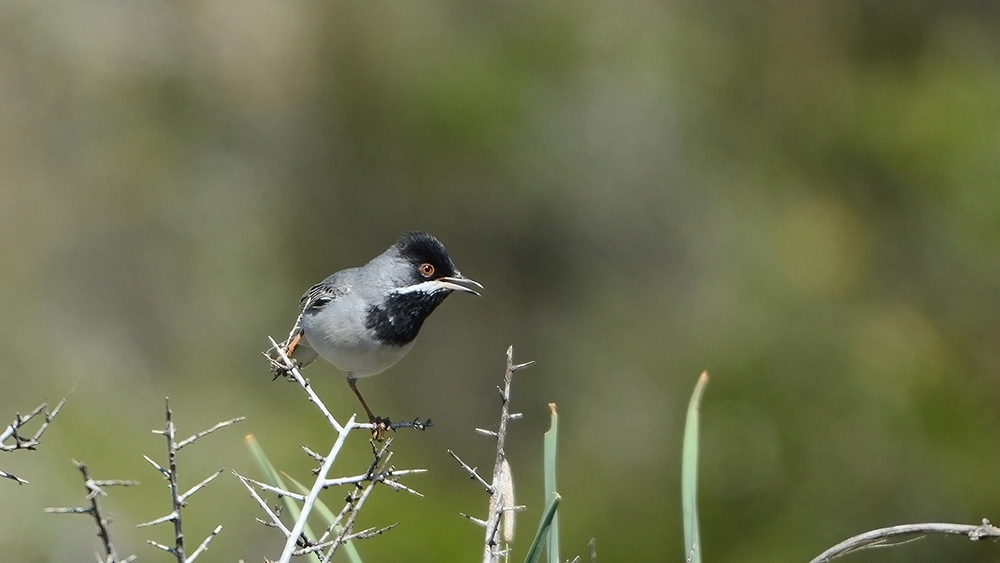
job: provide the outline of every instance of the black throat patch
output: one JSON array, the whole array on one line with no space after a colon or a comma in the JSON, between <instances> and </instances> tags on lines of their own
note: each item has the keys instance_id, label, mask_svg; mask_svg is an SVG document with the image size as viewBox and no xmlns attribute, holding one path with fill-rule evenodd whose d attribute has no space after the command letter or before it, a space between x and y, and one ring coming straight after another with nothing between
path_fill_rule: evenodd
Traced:
<instances>
[{"instance_id":1,"label":"black throat patch","mask_svg":"<svg viewBox=\"0 0 1000 563\"><path fill-rule=\"evenodd\" d=\"M366 328L373 330L377 338L383 343L396 346L402 346L410 343L416 338L424 321L433 311L452 292L449 290L441 290L431 293L422 292L392 293L388 296L383 305L369 307L366 312Z\"/></svg>"}]
</instances>

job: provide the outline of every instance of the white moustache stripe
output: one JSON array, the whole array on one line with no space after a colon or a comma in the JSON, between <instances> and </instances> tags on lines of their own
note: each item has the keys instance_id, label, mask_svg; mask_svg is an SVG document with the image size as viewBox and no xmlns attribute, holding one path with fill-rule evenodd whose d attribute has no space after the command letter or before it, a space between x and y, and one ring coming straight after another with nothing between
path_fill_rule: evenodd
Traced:
<instances>
[{"instance_id":1,"label":"white moustache stripe","mask_svg":"<svg viewBox=\"0 0 1000 563\"><path fill-rule=\"evenodd\" d=\"M394 293L399 294L404 294L420 292L430 294L435 292L449 289L439 282L435 280L431 280L394 290Z\"/></svg>"}]
</instances>

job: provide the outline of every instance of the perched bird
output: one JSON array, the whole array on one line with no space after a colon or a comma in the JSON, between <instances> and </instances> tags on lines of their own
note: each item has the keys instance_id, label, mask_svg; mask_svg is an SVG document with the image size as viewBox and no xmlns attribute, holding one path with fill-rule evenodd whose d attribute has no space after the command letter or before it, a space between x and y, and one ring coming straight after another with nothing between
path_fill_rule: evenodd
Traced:
<instances>
[{"instance_id":1,"label":"perched bird","mask_svg":"<svg viewBox=\"0 0 1000 563\"><path fill-rule=\"evenodd\" d=\"M421 232L411 232L404 235L391 247L362 266L339 271L308 289L300 301L300 313L288 339L280 346L298 367L305 367L320 356L347 373L347 383L356 395L373 425L387 427L389 421L373 414L356 386L356 379L378 374L395 364L411 349L424 321L454 290L479 295L470 285L482 289L482 284L460 275L441 242L431 235ZM272 348L265 354L270 358L275 377L286 374L287 368Z\"/></svg>"}]
</instances>

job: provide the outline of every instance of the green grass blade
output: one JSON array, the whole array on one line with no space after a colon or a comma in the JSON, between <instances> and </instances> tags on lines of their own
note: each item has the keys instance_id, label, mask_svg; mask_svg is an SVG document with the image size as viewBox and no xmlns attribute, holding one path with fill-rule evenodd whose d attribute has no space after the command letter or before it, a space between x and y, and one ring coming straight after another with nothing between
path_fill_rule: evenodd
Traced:
<instances>
[{"instance_id":1,"label":"green grass blade","mask_svg":"<svg viewBox=\"0 0 1000 563\"><path fill-rule=\"evenodd\" d=\"M550 413L550 428L544 435L544 479L545 499L552 499L557 496L556 483L556 458L558 427L558 416L555 403L549 403ZM560 563L559 530L559 524L558 512L553 514L547 539L548 563Z\"/></svg>"},{"instance_id":2,"label":"green grass blade","mask_svg":"<svg viewBox=\"0 0 1000 563\"><path fill-rule=\"evenodd\" d=\"M317 499L314 508L326 522L328 527L336 519L337 515L321 500ZM348 541L341 546L351 562L352 563L362 563L361 557L352 541ZM289 480L298 490L302 494L308 494L309 488L292 477L286 474L285 478ZM343 529L339 525L335 528L338 533Z\"/></svg>"},{"instance_id":3,"label":"green grass blade","mask_svg":"<svg viewBox=\"0 0 1000 563\"><path fill-rule=\"evenodd\" d=\"M276 469L272 465L261 447L253 435L247 435L246 440L251 453L264 475L267 482L286 490L291 490L286 484ZM286 496L283 500L286 511L294 520L298 518L301 512L296 502ZM343 546L345 552L352 563L363 563L356 549L350 541ZM317 501L316 508L328 522L332 522L335 516L322 502ZM295 486L304 494L309 493L307 489L300 483L290 478ZM311 538L316 538L307 523L304 533Z\"/></svg>"},{"instance_id":4,"label":"green grass blade","mask_svg":"<svg viewBox=\"0 0 1000 563\"><path fill-rule=\"evenodd\" d=\"M254 458L265 477L265 481L278 487L288 490L286 485L277 471L270 462L263 450L252 434L246 437L247 444ZM289 498L283 498L286 512L296 520L301 512L297 504Z\"/></svg>"},{"instance_id":5,"label":"green grass blade","mask_svg":"<svg viewBox=\"0 0 1000 563\"><path fill-rule=\"evenodd\" d=\"M552 521L555 516L561 497L556 493L551 499L543 515L537 532L532 542L524 563L539 563L542 552L542 548L549 533Z\"/></svg>"},{"instance_id":6,"label":"green grass blade","mask_svg":"<svg viewBox=\"0 0 1000 563\"><path fill-rule=\"evenodd\" d=\"M685 545L685 558L688 563L701 563L701 552L700 535L697 508L697 475L699 440L699 417L701 400L708 381L708 373L704 372L700 377L690 400L685 426L682 461L682 499Z\"/></svg>"}]
</instances>

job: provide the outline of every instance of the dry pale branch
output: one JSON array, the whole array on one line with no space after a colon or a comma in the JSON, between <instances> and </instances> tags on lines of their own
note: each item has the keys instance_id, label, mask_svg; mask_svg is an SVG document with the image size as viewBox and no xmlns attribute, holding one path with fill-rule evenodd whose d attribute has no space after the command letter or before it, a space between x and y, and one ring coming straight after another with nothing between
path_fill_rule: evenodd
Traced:
<instances>
[{"instance_id":1,"label":"dry pale branch","mask_svg":"<svg viewBox=\"0 0 1000 563\"><path fill-rule=\"evenodd\" d=\"M336 432L340 434L344 429L312 388L308 379L304 378L297 366L288 356L283 346L279 345L273 338L267 337L277 358L271 358L265 351L264 355L269 361L276 372L284 374L288 379L297 383L305 390L309 399L321 412ZM412 421L398 422L389 424L388 427L369 423L355 423L354 428L360 428L369 430L373 432L381 432L387 429L393 430L404 429L424 430L434 425L430 419L422 421L418 418Z\"/></svg>"},{"instance_id":2,"label":"dry pale branch","mask_svg":"<svg viewBox=\"0 0 1000 563\"><path fill-rule=\"evenodd\" d=\"M929 534L962 535L973 541L984 539L1000 539L1000 529L992 525L989 520L983 519L982 524L978 526L946 523L926 523L899 525L873 530L847 539L828 549L813 559L810 563L824 563L840 556L860 550L891 545L893 540L900 540L908 536L920 536L916 539Z\"/></svg>"},{"instance_id":3,"label":"dry pale branch","mask_svg":"<svg viewBox=\"0 0 1000 563\"><path fill-rule=\"evenodd\" d=\"M346 425L342 426L337 439L321 465L314 483L309 493L305 495L300 513L290 532L286 537L286 542L279 563L288 563L296 551L297 545L303 536L308 518L320 494L325 487L325 481L350 431L356 428L355 416L351 416Z\"/></svg>"},{"instance_id":4,"label":"dry pale branch","mask_svg":"<svg viewBox=\"0 0 1000 563\"><path fill-rule=\"evenodd\" d=\"M477 480L486 489L487 493L491 495L494 493L494 487L478 474L478 467L471 467L458 456L455 452L450 449L446 450L466 471L472 479ZM497 433L493 433L494 438Z\"/></svg>"},{"instance_id":5,"label":"dry pale branch","mask_svg":"<svg viewBox=\"0 0 1000 563\"><path fill-rule=\"evenodd\" d=\"M166 515L138 525L137 527L146 527L168 522L173 522L175 542L172 547L147 539L148 543L173 555L179 563L192 563L207 550L209 544L221 530L221 526L217 526L199 545L190 555L186 555L181 509L186 506L189 498L221 474L223 470L214 473L186 491L182 493L179 486L177 463L177 454L183 448L218 430L235 424L245 419L245 417L238 417L218 423L210 428L192 435L180 441L176 437L176 427L173 420L173 414L167 398L166 403L166 424L164 430L153 430L153 432L165 436L167 443L168 462L167 467L163 467L148 456L142 456L168 481L172 510Z\"/></svg>"},{"instance_id":6,"label":"dry pale branch","mask_svg":"<svg viewBox=\"0 0 1000 563\"><path fill-rule=\"evenodd\" d=\"M355 519L377 483L381 483L395 490L420 495L420 493L398 482L399 477L426 471L422 469L411 469L397 470L388 463L393 454L388 450L392 442L391 437L375 455L374 460L366 473L347 477L327 478L334 461L340 453L347 435L354 429L361 428L352 416L327 455L318 457L322 462L318 470L314 471L316 478L308 493L303 494L251 479L237 474L237 476L270 520L266 525L276 528L285 536L285 547L278 561L287 562L291 557L313 553L323 561L328 561L341 545L353 539L364 539L378 535L392 528L395 524L382 528L352 533ZM314 541L305 536L305 527L309 516L315 507L321 492L331 486L353 485L355 489L348 496L344 507L319 538ZM302 503L298 516L289 528L282 520L280 512L272 509L253 487L270 492L284 498L296 500Z\"/></svg>"},{"instance_id":7,"label":"dry pale branch","mask_svg":"<svg viewBox=\"0 0 1000 563\"><path fill-rule=\"evenodd\" d=\"M90 506L82 507L68 507L46 508L44 512L63 514L86 514L92 516L98 529L97 535L101 540L104 550L104 557L99 560L105 563L129 563L136 559L135 555L120 560L110 536L109 526L110 520L103 511L98 497L107 496L104 487L117 486L132 486L139 485L138 481L116 480L96 480L91 477L87 465L74 460L74 464L81 472L87 492L86 498L90 501Z\"/></svg>"},{"instance_id":8,"label":"dry pale branch","mask_svg":"<svg viewBox=\"0 0 1000 563\"><path fill-rule=\"evenodd\" d=\"M506 367L503 387L498 387L501 404L501 415L498 429L494 431L477 428L475 432L496 439L496 457L491 479L488 483L476 469L465 462L451 450L447 451L462 467L469 476L481 484L490 496L488 514L485 520L463 514L461 515L486 528L485 534L483 558L484 563L494 563L506 556L510 550L501 545L500 533L503 528L503 544L509 544L513 537L513 513L525 507L514 505L513 482L509 464L506 458L505 445L509 422L523 417L520 413L511 413L509 409L512 380L514 373L534 363L513 364L513 349L511 345L506 352Z\"/></svg>"},{"instance_id":9,"label":"dry pale branch","mask_svg":"<svg viewBox=\"0 0 1000 563\"><path fill-rule=\"evenodd\" d=\"M297 366L287 355L283 347L278 344L273 338L269 337L268 338L283 364L282 370L288 377L300 385L306 392L309 399L321 412L330 424L338 434L343 433L345 429L336 419L312 388L308 380L303 377Z\"/></svg>"},{"instance_id":10,"label":"dry pale branch","mask_svg":"<svg viewBox=\"0 0 1000 563\"><path fill-rule=\"evenodd\" d=\"M367 475L367 485L362 490L361 483L355 484L356 490L348 495L347 503L338 516L328 527L315 546L301 550L301 554L322 550L326 550L322 560L325 563L331 560L334 554L341 545L352 539L366 539L372 537L396 526L392 524L373 534L371 529L356 533L352 533L356 517L373 490L376 483L385 481L392 471L389 462L392 456L389 450L391 439L386 441L381 450L377 452ZM337 536L329 539L335 531Z\"/></svg>"},{"instance_id":11,"label":"dry pale branch","mask_svg":"<svg viewBox=\"0 0 1000 563\"><path fill-rule=\"evenodd\" d=\"M392 455L389 449L392 440L388 439L380 450L375 452L375 459L365 474L344 478L328 479L324 477L329 471L328 465L335 459L342 445L342 441L338 440L330 454L322 457L323 464L317 472L317 478L312 489L306 495L248 478L234 472L271 521L262 521L265 525L278 529L286 538L286 546L292 544L287 557L314 554L322 561L328 561L341 545L353 539L365 539L379 535L397 524L379 528L372 528L355 533L351 533L356 517L377 483L382 483L394 489L421 494L395 481L399 476L422 472L425 470L396 470L389 463ZM304 529L307 515L315 505L318 493L324 489L338 485L354 485L354 490L348 495L346 505L327 527L322 535L314 541L305 536ZM291 528L285 525L278 510L271 508L254 487L276 494L280 497L297 500L303 503L300 514ZM344 427L346 432L354 428L353 418ZM281 561L288 560L283 553Z\"/></svg>"},{"instance_id":12,"label":"dry pale branch","mask_svg":"<svg viewBox=\"0 0 1000 563\"><path fill-rule=\"evenodd\" d=\"M309 491L304 494L287 490L237 475L256 501L264 510L270 520L264 523L281 531L286 540L279 562L287 563L293 556L308 553L324 554L324 560L328 560L340 545L352 539L360 539L377 535L394 526L351 534L354 519L376 483L380 482L398 491L404 491L419 495L416 491L398 482L399 477L425 471L421 469L396 470L387 464L391 454L387 451L391 440L387 440L381 451L375 453L375 460L365 474L335 478L328 477L334 463L351 431L358 429L375 430L373 423L357 423L355 414L343 425L335 418L281 345L269 337L276 358L265 353L276 373L282 373L303 388L310 402L314 404L337 434L334 444L325 456L303 445L304 452L320 464L313 472L316 477ZM347 504L342 512L315 542L305 536L306 525L322 491L328 487L354 484L362 493L349 495ZM280 512L271 509L260 495L254 490L254 486L288 499L296 500L302 503L295 521L290 527L280 520ZM391 429L405 428L424 429L430 423L416 420L412 422L392 424Z\"/></svg>"},{"instance_id":13,"label":"dry pale branch","mask_svg":"<svg viewBox=\"0 0 1000 563\"><path fill-rule=\"evenodd\" d=\"M257 519L266 525L279 529L286 538L290 536L291 532L280 520L280 511L276 510L272 510L265 500L254 490L253 485L264 485L259 482L245 477L233 471L234 474L248 490L251 496L265 512L268 516L271 522L267 522ZM272 486L266 485L270 488Z\"/></svg>"},{"instance_id":14,"label":"dry pale branch","mask_svg":"<svg viewBox=\"0 0 1000 563\"><path fill-rule=\"evenodd\" d=\"M0 478L4 478L16 481L17 483L22 485L30 482L13 474L0 470Z\"/></svg>"},{"instance_id":15,"label":"dry pale branch","mask_svg":"<svg viewBox=\"0 0 1000 563\"><path fill-rule=\"evenodd\" d=\"M12 452L18 450L33 450L37 448L43 435L65 404L68 397L64 397L50 412L47 400L25 415L16 412L14 419L0 434L0 452ZM27 424L40 415L42 419L41 425L30 437L22 435L22 431ZM10 473L0 470L0 477L16 481L19 484L27 484L28 481Z\"/></svg>"}]
</instances>

